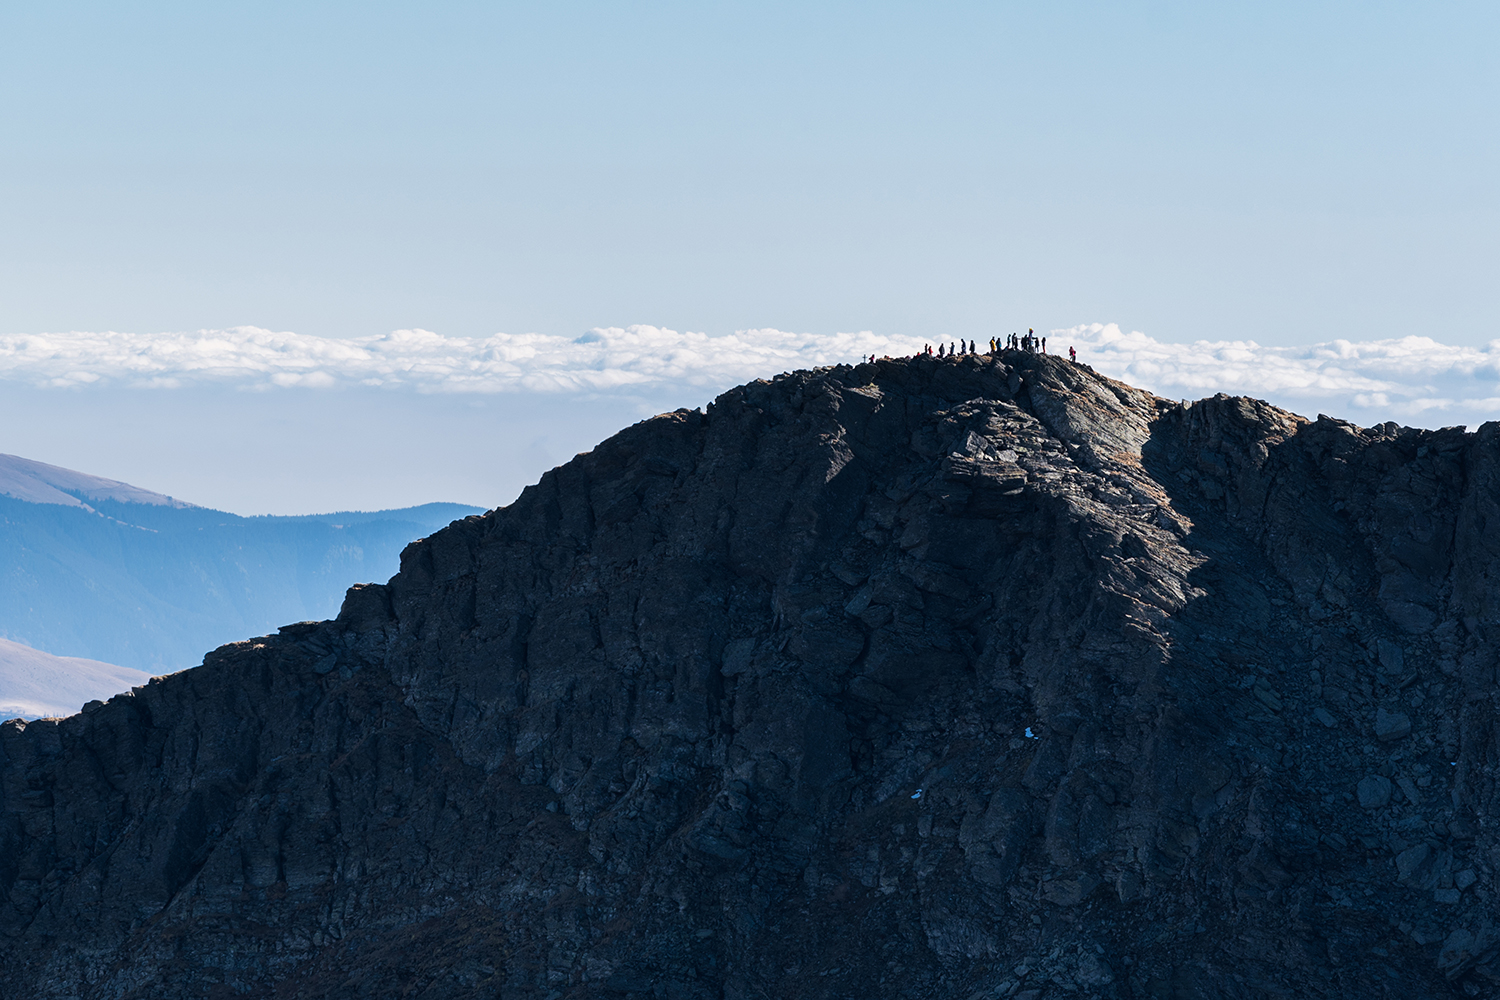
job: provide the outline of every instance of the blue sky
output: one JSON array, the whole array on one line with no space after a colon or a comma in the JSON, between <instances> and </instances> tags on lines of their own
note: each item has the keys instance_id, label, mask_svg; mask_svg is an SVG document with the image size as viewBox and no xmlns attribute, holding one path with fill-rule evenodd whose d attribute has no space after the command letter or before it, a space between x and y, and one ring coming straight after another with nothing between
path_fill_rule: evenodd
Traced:
<instances>
[{"instance_id":1,"label":"blue sky","mask_svg":"<svg viewBox=\"0 0 1500 1000\"><path fill-rule=\"evenodd\" d=\"M923 339L1112 323L1167 344L1252 340L1275 348L1420 336L1477 349L1495 339L1500 7L1477 4L319 4L12 4L0 12L0 336L104 330L140 335L247 326L317 338L364 338L417 328L455 339L527 334L572 338L594 328L639 325L720 335L762 329ZM127 441L112 414L182 412L187 389L42 389L22 379L3 405L36 415L39 430L0 438L0 449L47 461L105 461L82 470L246 512L445 499L495 504L511 486L429 478L424 488L469 491L420 497L413 483L372 487L350 468L318 467L275 434L232 445L289 407L307 412L421 410L423 434L456 433L461 407L357 389L258 393L230 404L207 392L191 411L222 443L173 477L146 481L173 463L152 445L151 419ZM590 443L596 428L663 401L695 405L712 393L690 381L625 398L595 396L546 423L552 444L486 456L519 483ZM235 462L281 446L287 462L258 486L233 486ZM95 427L93 442L53 430L74 420Z\"/></svg>"}]
</instances>

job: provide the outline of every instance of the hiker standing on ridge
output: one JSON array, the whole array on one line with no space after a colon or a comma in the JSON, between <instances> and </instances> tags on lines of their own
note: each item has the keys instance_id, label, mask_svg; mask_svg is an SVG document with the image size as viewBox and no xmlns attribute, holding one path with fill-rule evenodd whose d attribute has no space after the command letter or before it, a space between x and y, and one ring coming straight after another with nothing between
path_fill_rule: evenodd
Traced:
<instances>
[{"instance_id":1,"label":"hiker standing on ridge","mask_svg":"<svg viewBox=\"0 0 1500 1000\"><path fill-rule=\"evenodd\" d=\"M1074 348L1070 344L1069 349L1069 355L1070 361L1076 363L1076 352Z\"/></svg>"}]
</instances>

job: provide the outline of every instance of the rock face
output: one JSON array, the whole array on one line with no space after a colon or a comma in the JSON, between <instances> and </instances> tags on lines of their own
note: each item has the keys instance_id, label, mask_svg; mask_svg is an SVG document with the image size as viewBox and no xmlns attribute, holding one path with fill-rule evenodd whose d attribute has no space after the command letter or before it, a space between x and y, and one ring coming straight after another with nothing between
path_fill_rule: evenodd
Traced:
<instances>
[{"instance_id":1,"label":"rock face","mask_svg":"<svg viewBox=\"0 0 1500 1000\"><path fill-rule=\"evenodd\" d=\"M1002 357L885 362L791 374L729 391L704 413L681 411L638 424L546 476L510 507L467 519L409 547L391 583L352 589L338 618L217 649L202 664L67 719L0 728L0 961L7 997L1064 997L1413 997L1491 995L1499 982L1495 670L1500 611L1500 429L1424 431L1307 420L1251 400L1219 396L1184 407L1054 358L1008 352Z\"/></svg>"}]
</instances>

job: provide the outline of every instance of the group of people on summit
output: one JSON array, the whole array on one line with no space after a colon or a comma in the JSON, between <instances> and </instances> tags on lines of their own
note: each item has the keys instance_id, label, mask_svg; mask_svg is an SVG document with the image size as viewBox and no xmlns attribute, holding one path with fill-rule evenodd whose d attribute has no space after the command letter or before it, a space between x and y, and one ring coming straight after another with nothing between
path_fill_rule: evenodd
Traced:
<instances>
[{"instance_id":1,"label":"group of people on summit","mask_svg":"<svg viewBox=\"0 0 1500 1000\"><path fill-rule=\"evenodd\" d=\"M1021 350L1033 353L1047 353L1046 336L1037 337L1033 329L1028 329L1028 334L1022 335L1013 333L1003 340L997 337L990 338L988 354L993 355L999 354L1002 350ZM924 345L922 354L940 357L978 353L974 340L959 340L946 346L939 344L935 350L931 345ZM1075 349L1070 346L1068 352L1070 360L1076 362L1077 358Z\"/></svg>"},{"instance_id":2,"label":"group of people on summit","mask_svg":"<svg viewBox=\"0 0 1500 1000\"><path fill-rule=\"evenodd\" d=\"M1011 334L1006 343L1006 349L1021 350L1036 353L1046 353L1046 336L1038 338L1035 334L1033 329L1029 329L1026 335ZM992 338L991 345L997 345L999 340Z\"/></svg>"}]
</instances>

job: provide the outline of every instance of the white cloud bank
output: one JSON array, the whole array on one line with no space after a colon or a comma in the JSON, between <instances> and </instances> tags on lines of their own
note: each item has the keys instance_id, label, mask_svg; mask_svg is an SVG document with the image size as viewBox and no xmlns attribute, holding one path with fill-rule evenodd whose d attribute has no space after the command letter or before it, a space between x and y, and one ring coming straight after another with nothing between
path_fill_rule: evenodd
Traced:
<instances>
[{"instance_id":1,"label":"white cloud bank","mask_svg":"<svg viewBox=\"0 0 1500 1000\"><path fill-rule=\"evenodd\" d=\"M758 377L804 367L852 361L863 355L912 354L921 342L864 332L818 335L754 329L718 337L646 326L624 328L600 328L576 338L531 334L467 338L447 337L424 330L402 330L376 337L333 339L247 327L183 334L68 333L0 337L0 377L40 386L76 386L107 382L166 387L210 383L260 387L362 385L438 392L585 391L650 390L678 385L718 390Z\"/></svg>"},{"instance_id":2,"label":"white cloud bank","mask_svg":"<svg viewBox=\"0 0 1500 1000\"><path fill-rule=\"evenodd\" d=\"M1309 416L1322 412L1366 425L1391 420L1418 426L1473 425L1500 418L1500 339L1481 347L1454 346L1419 336L1370 341L1336 340L1304 347L1270 347L1251 341L1200 341L1189 344L1163 343L1138 332L1124 333L1115 325L1091 324L1049 334L1054 351L1065 351L1069 343L1078 348L1079 358L1104 373L1170 398L1195 399L1219 393L1257 397Z\"/></svg>"},{"instance_id":3,"label":"white cloud bank","mask_svg":"<svg viewBox=\"0 0 1500 1000\"><path fill-rule=\"evenodd\" d=\"M910 355L922 341L865 332L816 335L761 329L720 336L634 326L597 329L577 338L529 334L460 339L417 329L364 338L334 339L246 327L181 334L70 333L0 336L0 378L36 386L69 387L106 384L164 387L211 384L243 388L366 386L446 393L568 392L645 393L690 389L703 396L744 381L797 368L853 361L865 355ZM1219 392L1260 397L1308 415L1324 412L1368 424L1390 419L1425 425L1471 423L1500 418L1500 340L1481 348L1448 345L1423 337L1359 342L1340 340L1304 347L1269 347L1250 341L1201 341L1190 344L1166 343L1110 325L1095 324L1048 332L1054 354L1076 346L1081 360L1112 376L1172 398L1197 398Z\"/></svg>"}]
</instances>

